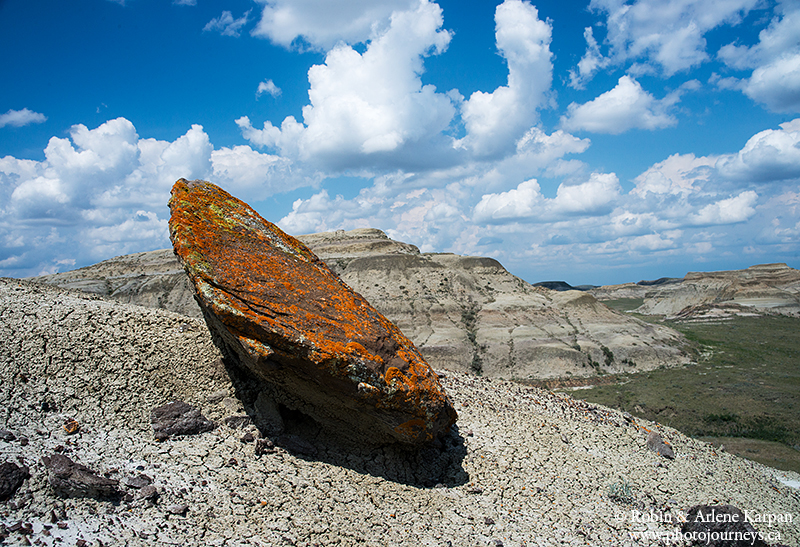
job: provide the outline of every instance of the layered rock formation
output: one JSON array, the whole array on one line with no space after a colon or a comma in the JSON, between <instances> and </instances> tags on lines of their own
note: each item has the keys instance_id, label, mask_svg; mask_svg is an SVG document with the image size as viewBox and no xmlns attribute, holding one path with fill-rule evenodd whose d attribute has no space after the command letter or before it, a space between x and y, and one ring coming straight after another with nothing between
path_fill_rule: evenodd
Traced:
<instances>
[{"instance_id":1,"label":"layered rock formation","mask_svg":"<svg viewBox=\"0 0 800 547\"><path fill-rule=\"evenodd\" d=\"M671 319L690 320L694 318L710 319L735 315L751 315L755 313L775 313L787 315L800 315L800 271L781 263L757 265L741 270L709 272L690 272L682 279L656 284L630 284L602 287L591 291L598 299L605 300L620 298L644 298L643 304L635 312L651 315L663 315Z\"/></svg>"},{"instance_id":2,"label":"layered rock formation","mask_svg":"<svg viewBox=\"0 0 800 547\"><path fill-rule=\"evenodd\" d=\"M363 295L396 324L419 346L426 359L436 367L478 373L501 378L539 378L594 375L600 370L612 372L645 370L688 362L682 336L671 329L646 323L611 310L584 291L555 291L531 285L509 273L495 259L442 253L420 253L416 247L392 241L382 232L373 229L300 236L345 282Z\"/></svg>"},{"instance_id":3,"label":"layered rock formation","mask_svg":"<svg viewBox=\"0 0 800 547\"><path fill-rule=\"evenodd\" d=\"M174 185L170 202L170 236L177 255L191 281L207 323L231 355L274 388L276 399L290 408L298 410L362 442L421 444L449 431L457 416L437 377L410 340L357 293L352 290L303 244L262 218L246 204L209 182L180 179Z\"/></svg>"},{"instance_id":4,"label":"layered rock formation","mask_svg":"<svg viewBox=\"0 0 800 547\"><path fill-rule=\"evenodd\" d=\"M106 260L94 265L66 272L37 277L35 280L65 288L73 289L113 299L120 302L134 304L152 308L166 309L192 317L201 318L202 314L193 296L193 291L184 270L176 258L172 249L163 249L153 251L130 254Z\"/></svg>"},{"instance_id":5,"label":"layered rock formation","mask_svg":"<svg viewBox=\"0 0 800 547\"><path fill-rule=\"evenodd\" d=\"M681 282L682 278L659 278L661 279L650 281L643 280L635 283L631 282L590 288L588 291L600 301L619 299L643 299L647 293L661 287Z\"/></svg>"},{"instance_id":6,"label":"layered rock formation","mask_svg":"<svg viewBox=\"0 0 800 547\"><path fill-rule=\"evenodd\" d=\"M631 372L685 363L690 360L684 349L685 339L672 329L645 323L607 308L587 292L551 290L533 286L507 272L496 259L421 252L415 246L391 240L378 229L359 229L298 236L318 257L409 337L432 366L506 378L546 378L595 375L601 370L611 372ZM83 269L37 278L44 282L67 287L98 290L108 286L106 294L118 300L171 309L195 317L201 316L179 264L166 250L115 258ZM167 291L160 295L154 289L161 286Z\"/></svg>"}]
</instances>

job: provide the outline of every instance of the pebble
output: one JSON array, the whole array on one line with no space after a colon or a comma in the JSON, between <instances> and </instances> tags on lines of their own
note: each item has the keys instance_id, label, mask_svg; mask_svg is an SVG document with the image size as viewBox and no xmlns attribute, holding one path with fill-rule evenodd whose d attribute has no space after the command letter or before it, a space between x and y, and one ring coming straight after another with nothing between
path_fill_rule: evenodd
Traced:
<instances>
[{"instance_id":1,"label":"pebble","mask_svg":"<svg viewBox=\"0 0 800 547\"><path fill-rule=\"evenodd\" d=\"M188 505L182 504L173 504L166 507L166 511L171 514L180 515L185 514L188 509Z\"/></svg>"},{"instance_id":2,"label":"pebble","mask_svg":"<svg viewBox=\"0 0 800 547\"><path fill-rule=\"evenodd\" d=\"M675 459L675 455L671 446L667 444L657 432L653 431L648 435L646 446L652 451L668 459Z\"/></svg>"},{"instance_id":3,"label":"pebble","mask_svg":"<svg viewBox=\"0 0 800 547\"><path fill-rule=\"evenodd\" d=\"M146 475L142 474L138 474L138 475L126 478L122 481L124 485L130 488L140 489L151 484L152 482L152 478Z\"/></svg>"},{"instance_id":4,"label":"pebble","mask_svg":"<svg viewBox=\"0 0 800 547\"><path fill-rule=\"evenodd\" d=\"M156 487L152 485L146 485L139 490L138 494L138 498L153 501L160 495Z\"/></svg>"},{"instance_id":5,"label":"pebble","mask_svg":"<svg viewBox=\"0 0 800 547\"><path fill-rule=\"evenodd\" d=\"M17 439L13 432L6 430L0 430L0 440L7 442L11 442Z\"/></svg>"}]
</instances>

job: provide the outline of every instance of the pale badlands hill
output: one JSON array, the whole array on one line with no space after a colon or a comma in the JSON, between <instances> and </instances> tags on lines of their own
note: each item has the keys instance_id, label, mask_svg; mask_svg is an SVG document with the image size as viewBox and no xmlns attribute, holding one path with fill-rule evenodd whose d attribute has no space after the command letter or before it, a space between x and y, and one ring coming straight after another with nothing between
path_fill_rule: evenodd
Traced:
<instances>
[{"instance_id":1,"label":"pale badlands hill","mask_svg":"<svg viewBox=\"0 0 800 547\"><path fill-rule=\"evenodd\" d=\"M444 372L442 382L459 412L458 424L444 440L413 454L388 447L344 446L296 413L282 412L282 433L272 438L277 446L257 455L264 405L258 383L221 358L203 321L172 312L129 305L88 294L19 280L0 279L0 463L27 466L31 475L9 501L0 502L0 533L8 532L8 544L116 546L184 545L271 546L355 545L378 546L622 546L659 545L659 536L669 545L680 525L673 523L695 504L732 504L747 512L771 544L799 545L800 478L733 456L666 427L543 390L457 372ZM118 501L63 497L52 489L41 457L60 453L119 483L124 496ZM196 406L219 426L204 434L155 442L149 419L151 409L177 398ZM675 459L666 459L645 447L649 429L659 432L674 450ZM80 428L70 435L63 425L74 419ZM140 484L152 480L147 497Z\"/></svg>"},{"instance_id":2,"label":"pale badlands hill","mask_svg":"<svg viewBox=\"0 0 800 547\"><path fill-rule=\"evenodd\" d=\"M800 271L781 263L756 265L742 270L707 272L689 272L683 279L669 279L662 283L650 283L644 282L600 287L589 291L600 300L607 300L623 298L640 298L645 301L635 312L651 315L660 315L676 319L710 319L736 315L780 314L800 317Z\"/></svg>"},{"instance_id":3,"label":"pale badlands hill","mask_svg":"<svg viewBox=\"0 0 800 547\"><path fill-rule=\"evenodd\" d=\"M415 246L391 240L380 230L365 229L306 235L299 237L356 291L360 293L405 333L421 350L426 359L436 368L476 373L499 378L544 378L594 375L600 372L633 372L688 363L690 359L685 350L686 341L679 333L666 327L649 324L610 309L584 291L560 292L533 286L507 272L496 259L420 252ZM47 283L108 296L120 301L175 311L193 317L201 317L186 277L170 249L113 258L87 268L36 278Z\"/></svg>"}]
</instances>

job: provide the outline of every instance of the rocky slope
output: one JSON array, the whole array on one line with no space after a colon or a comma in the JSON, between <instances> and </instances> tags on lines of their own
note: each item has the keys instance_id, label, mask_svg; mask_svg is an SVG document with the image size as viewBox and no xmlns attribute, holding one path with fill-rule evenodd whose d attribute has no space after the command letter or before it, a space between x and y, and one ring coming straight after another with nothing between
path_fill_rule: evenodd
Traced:
<instances>
[{"instance_id":1,"label":"rocky slope","mask_svg":"<svg viewBox=\"0 0 800 547\"><path fill-rule=\"evenodd\" d=\"M132 303L146 307L166 309L191 317L198 318L203 317L200 309L194 299L193 292L183 268L179 263L171 248L147 252L131 254L113 258L85 268L34 278L42 282L111 298L124 303Z\"/></svg>"},{"instance_id":2,"label":"rocky slope","mask_svg":"<svg viewBox=\"0 0 800 547\"><path fill-rule=\"evenodd\" d=\"M800 315L800 271L781 263L757 265L741 270L709 272L690 272L682 279L659 284L629 284L601 287L591 291L600 301L621 298L644 298L643 304L635 312L652 315L663 315L669 318L688 320L695 318L716 318L737 315L775 313L795 316Z\"/></svg>"},{"instance_id":3,"label":"rocky slope","mask_svg":"<svg viewBox=\"0 0 800 547\"><path fill-rule=\"evenodd\" d=\"M301 416L283 412L282 433L268 442L256 425L262 422L263 403L256 383L243 372L223 363L204 323L175 313L104 300L96 296L18 280L0 279L0 464L26 465L31 475L9 501L0 503L0 532L9 544L136 546L162 545L301 546L324 545L496 545L593 545L616 546L654 545L680 528L667 519L680 519L695 503L732 504L751 514L782 519L754 524L774 544L797 545L800 539L796 521L800 506L800 476L776 471L720 451L665 427L536 388L447 371L441 379L460 412L457 426L443 442L412 453L387 447L367 449L339 444ZM42 457L62 454L111 480L119 480L123 498L113 501L58 496L49 484ZM150 410L178 398L196 406L218 426L202 434L156 442L150 424ZM675 452L672 460L647 448L648 431L657 431Z\"/></svg>"},{"instance_id":4,"label":"rocky slope","mask_svg":"<svg viewBox=\"0 0 800 547\"><path fill-rule=\"evenodd\" d=\"M579 291L556 291L533 286L508 273L496 259L420 252L415 246L391 240L380 230L365 229L298 236L349 285L404 331L434 367L476 373L502 378L543 378L593 375L599 372L634 372L689 362L683 337L672 329L643 322L607 308L588 293ZM186 280L171 252L164 250L119 257L86 268L37 278L43 282L109 296L120 301L173 310L198 318L200 314Z\"/></svg>"}]
</instances>

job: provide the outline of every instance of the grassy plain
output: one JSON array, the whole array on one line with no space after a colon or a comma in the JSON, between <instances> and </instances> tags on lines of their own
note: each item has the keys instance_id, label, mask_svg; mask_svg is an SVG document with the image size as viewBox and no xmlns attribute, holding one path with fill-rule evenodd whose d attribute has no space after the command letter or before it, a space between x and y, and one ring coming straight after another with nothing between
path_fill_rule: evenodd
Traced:
<instances>
[{"instance_id":1,"label":"grassy plain","mask_svg":"<svg viewBox=\"0 0 800 547\"><path fill-rule=\"evenodd\" d=\"M711 323L679 323L636 315L641 319L665 324L683 333L695 346L696 364L675 368L618 376L616 382L571 392L571 396L628 411L632 414L673 427L689 435L718 445L723 444L728 451L777 468L800 472L800 318L780 316L742 317ZM611 307L625 311L637 308L641 300L619 300L605 303Z\"/></svg>"}]
</instances>

